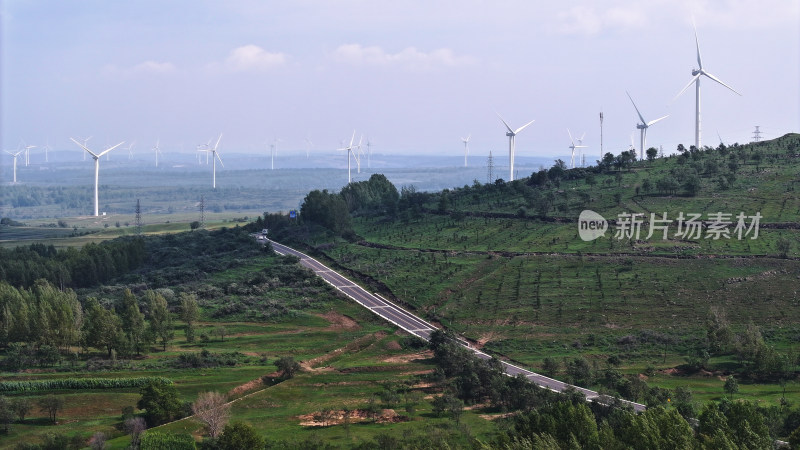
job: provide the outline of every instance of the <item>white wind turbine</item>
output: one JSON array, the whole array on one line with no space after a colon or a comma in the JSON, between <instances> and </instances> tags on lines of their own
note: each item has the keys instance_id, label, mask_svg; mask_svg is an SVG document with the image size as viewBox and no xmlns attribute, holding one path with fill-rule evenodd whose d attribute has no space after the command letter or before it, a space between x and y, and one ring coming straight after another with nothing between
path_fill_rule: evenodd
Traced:
<instances>
[{"instance_id":1,"label":"white wind turbine","mask_svg":"<svg viewBox=\"0 0 800 450\"><path fill-rule=\"evenodd\" d=\"M28 145L23 141L22 140L23 147L24 145L25 158L25 162L26 168L29 164L29 155L30 149L36 148L36 146L32 145Z\"/></svg>"},{"instance_id":2,"label":"white wind turbine","mask_svg":"<svg viewBox=\"0 0 800 450\"><path fill-rule=\"evenodd\" d=\"M699 46L699 42L695 26L695 33L698 67L697 69L693 69L691 73L693 78L690 81L678 94L675 98L679 97L684 92L690 87L692 83L695 83L696 97L695 139L695 147L699 150L701 147L701 110L700 105L701 101L700 90L700 82L701 76L705 76L727 88L733 92L741 96L742 95L728 85L726 84L716 77L703 69L702 61Z\"/></svg>"},{"instance_id":3,"label":"white wind turbine","mask_svg":"<svg viewBox=\"0 0 800 450\"><path fill-rule=\"evenodd\" d=\"M642 123L635 125L640 131L640 160L644 160L644 154L646 139L646 133L648 128L652 125L662 120L669 116L667 115L662 117L648 122L642 116L629 93L626 93L631 101Z\"/></svg>"},{"instance_id":4,"label":"white wind turbine","mask_svg":"<svg viewBox=\"0 0 800 450\"><path fill-rule=\"evenodd\" d=\"M310 149L313 145L313 142L309 139L311 138L307 136L305 139L306 145L306 158L309 159L309 153Z\"/></svg>"},{"instance_id":5,"label":"white wind turbine","mask_svg":"<svg viewBox=\"0 0 800 450\"><path fill-rule=\"evenodd\" d=\"M343 151L347 151L348 165L348 184L350 184L352 180L351 177L351 155L353 155L358 163L358 155L353 153L353 147L354 149L353 142L354 142L355 130L354 131L351 138L350 144L346 147L341 148L337 150Z\"/></svg>"},{"instance_id":6,"label":"white wind turbine","mask_svg":"<svg viewBox=\"0 0 800 450\"><path fill-rule=\"evenodd\" d=\"M218 147L221 140L222 134L220 134L218 140L213 148L210 148L205 152L213 154L211 156L213 162L212 177L212 188L215 189L216 187L216 179L215 175L216 169L216 160L219 160L223 168L224 166L218 152Z\"/></svg>"},{"instance_id":7,"label":"white wind turbine","mask_svg":"<svg viewBox=\"0 0 800 450\"><path fill-rule=\"evenodd\" d=\"M129 160L131 160L133 159L133 155L132 148L134 147L135 143L135 141L134 141L128 146L127 151L128 149Z\"/></svg>"},{"instance_id":8,"label":"white wind turbine","mask_svg":"<svg viewBox=\"0 0 800 450\"><path fill-rule=\"evenodd\" d=\"M155 151L155 167L158 167L158 159L159 153L161 153L159 145L160 143L160 138L157 138L157 142L155 146L151 149Z\"/></svg>"},{"instance_id":9,"label":"white wind turbine","mask_svg":"<svg viewBox=\"0 0 800 450\"><path fill-rule=\"evenodd\" d=\"M366 144L368 151L367 150L368 162L368 168L371 168L371 145L373 145L369 139L369 137Z\"/></svg>"},{"instance_id":10,"label":"white wind turbine","mask_svg":"<svg viewBox=\"0 0 800 450\"><path fill-rule=\"evenodd\" d=\"M123 144L125 142L121 142L97 154L91 151L90 149L73 138L70 138L73 142L82 148L92 156L95 162L95 178L94 201L94 216L99 216L98 197L99 166L99 161L100 157Z\"/></svg>"},{"instance_id":11,"label":"white wind turbine","mask_svg":"<svg viewBox=\"0 0 800 450\"><path fill-rule=\"evenodd\" d=\"M88 145L88 140L90 140L93 136L90 135L90 136L83 139L82 138L83 144L82 148L83 147L87 147ZM86 159L86 152L82 152L84 162Z\"/></svg>"},{"instance_id":12,"label":"white wind turbine","mask_svg":"<svg viewBox=\"0 0 800 450\"><path fill-rule=\"evenodd\" d=\"M536 120L531 121L519 128L514 131L498 113L498 116L503 123L506 127L508 131L505 135L509 137L509 168L510 172L509 181L513 181L514 179L515 146L515 136L535 121Z\"/></svg>"},{"instance_id":13,"label":"white wind turbine","mask_svg":"<svg viewBox=\"0 0 800 450\"><path fill-rule=\"evenodd\" d=\"M270 144L271 162L271 170L274 170L274 161L275 157L277 154L277 146L278 142L281 142L282 140L278 138L274 138L272 143Z\"/></svg>"},{"instance_id":14,"label":"white wind turbine","mask_svg":"<svg viewBox=\"0 0 800 450\"><path fill-rule=\"evenodd\" d=\"M46 143L47 144L43 147L45 151L46 161L46 163L49 163L49 150L52 149L49 144L49 140L47 140Z\"/></svg>"},{"instance_id":15,"label":"white wind turbine","mask_svg":"<svg viewBox=\"0 0 800 450\"><path fill-rule=\"evenodd\" d=\"M356 157L357 167L357 173L361 174L360 173L360 158L363 157L362 143L363 139L363 134L362 134L359 141L358 145L356 147L358 151L358 156Z\"/></svg>"},{"instance_id":16,"label":"white wind turbine","mask_svg":"<svg viewBox=\"0 0 800 450\"><path fill-rule=\"evenodd\" d=\"M13 157L13 183L16 184L17 180L16 174L17 162L17 158L20 154L24 152L24 150L19 150L18 152L14 153L4 150L7 153Z\"/></svg>"},{"instance_id":17,"label":"white wind turbine","mask_svg":"<svg viewBox=\"0 0 800 450\"><path fill-rule=\"evenodd\" d=\"M576 145L569 129L567 129L569 137L570 137L571 144L569 147L571 150L571 168L575 168L575 149L580 148L587 148L587 146L582 145L583 136L579 139L578 140L578 145ZM585 132L584 135L585 137Z\"/></svg>"},{"instance_id":18,"label":"white wind turbine","mask_svg":"<svg viewBox=\"0 0 800 450\"><path fill-rule=\"evenodd\" d=\"M464 160L464 167L467 167L468 146L468 143L471 137L471 133L465 138L461 138L462 142L463 142L465 147Z\"/></svg>"}]
</instances>

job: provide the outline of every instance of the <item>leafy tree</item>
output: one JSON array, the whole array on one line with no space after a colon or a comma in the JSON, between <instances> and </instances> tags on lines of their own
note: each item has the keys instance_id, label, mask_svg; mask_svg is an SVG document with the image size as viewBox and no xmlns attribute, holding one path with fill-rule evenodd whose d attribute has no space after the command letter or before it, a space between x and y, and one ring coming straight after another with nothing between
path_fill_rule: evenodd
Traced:
<instances>
[{"instance_id":1,"label":"leafy tree","mask_svg":"<svg viewBox=\"0 0 800 450\"><path fill-rule=\"evenodd\" d=\"M138 300L128 288L123 292L122 310L120 316L122 329L131 347L138 356L144 348L146 331L144 316L140 311Z\"/></svg>"},{"instance_id":2,"label":"leafy tree","mask_svg":"<svg viewBox=\"0 0 800 450\"><path fill-rule=\"evenodd\" d=\"M196 297L193 293L188 293L182 292L180 295L181 306L180 313L180 318L185 324L185 334L187 342L194 342L195 338L194 334L194 323L199 319L199 310Z\"/></svg>"},{"instance_id":3,"label":"leafy tree","mask_svg":"<svg viewBox=\"0 0 800 450\"><path fill-rule=\"evenodd\" d=\"M646 150L646 154L647 160L651 162L655 160L658 155L658 151L655 147L651 147Z\"/></svg>"},{"instance_id":4,"label":"leafy tree","mask_svg":"<svg viewBox=\"0 0 800 450\"><path fill-rule=\"evenodd\" d=\"M175 386L170 384L151 382L141 388L140 391L141 396L137 404L137 408L145 410L145 419L150 426L160 425L176 418L181 414L183 404L179 398Z\"/></svg>"},{"instance_id":5,"label":"leafy tree","mask_svg":"<svg viewBox=\"0 0 800 450\"><path fill-rule=\"evenodd\" d=\"M50 394L38 400L37 403L39 407L41 412L47 413L48 417L53 424L57 424L57 416L59 412L63 410L64 404L63 399L54 395Z\"/></svg>"},{"instance_id":6,"label":"leafy tree","mask_svg":"<svg viewBox=\"0 0 800 450\"><path fill-rule=\"evenodd\" d=\"M124 336L122 330L122 324L120 319L114 312L103 307L99 303L96 298L88 298L86 305L86 315L83 324L83 343L84 347L92 347L100 349L105 349L109 358L112 356L112 351L120 346Z\"/></svg>"},{"instance_id":7,"label":"leafy tree","mask_svg":"<svg viewBox=\"0 0 800 450\"><path fill-rule=\"evenodd\" d=\"M192 221L190 224L190 230L193 231L201 227L199 226L201 225L199 221Z\"/></svg>"},{"instance_id":8,"label":"leafy tree","mask_svg":"<svg viewBox=\"0 0 800 450\"><path fill-rule=\"evenodd\" d=\"M557 376L560 370L561 366L559 362L556 358L549 357L545 357L543 361L543 365L542 369L543 373L551 377Z\"/></svg>"},{"instance_id":9,"label":"leafy tree","mask_svg":"<svg viewBox=\"0 0 800 450\"><path fill-rule=\"evenodd\" d=\"M726 393L732 397L739 391L738 381L736 379L733 375L729 375L726 379L723 388Z\"/></svg>"},{"instance_id":10,"label":"leafy tree","mask_svg":"<svg viewBox=\"0 0 800 450\"><path fill-rule=\"evenodd\" d=\"M0 430L7 434L11 428L11 424L14 420L14 414L12 402L8 400L5 396L0 396Z\"/></svg>"},{"instance_id":11,"label":"leafy tree","mask_svg":"<svg viewBox=\"0 0 800 450\"><path fill-rule=\"evenodd\" d=\"M235 422L224 427L222 434L217 441L218 448L221 450L259 449L264 447L265 443L263 437L259 435L251 425L241 422Z\"/></svg>"},{"instance_id":12,"label":"leafy tree","mask_svg":"<svg viewBox=\"0 0 800 450\"><path fill-rule=\"evenodd\" d=\"M781 258L786 258L791 250L792 246L792 241L784 237L781 237L777 239L775 244Z\"/></svg>"},{"instance_id":13,"label":"leafy tree","mask_svg":"<svg viewBox=\"0 0 800 450\"><path fill-rule=\"evenodd\" d=\"M197 419L203 423L211 438L217 438L220 434L230 418L230 404L227 403L227 398L222 394L215 392L204 392L199 395L197 400L192 405L192 411Z\"/></svg>"},{"instance_id":14,"label":"leafy tree","mask_svg":"<svg viewBox=\"0 0 800 450\"><path fill-rule=\"evenodd\" d=\"M148 299L150 314L150 322L151 334L154 340L159 339L165 352L167 344L174 338L174 330L171 316L169 312L166 300L161 294L149 289L144 296Z\"/></svg>"},{"instance_id":15,"label":"leafy tree","mask_svg":"<svg viewBox=\"0 0 800 450\"><path fill-rule=\"evenodd\" d=\"M275 364L278 369L281 373L282 377L286 379L291 379L300 369L300 365L295 361L293 357L289 356L285 356L276 360Z\"/></svg>"},{"instance_id":16,"label":"leafy tree","mask_svg":"<svg viewBox=\"0 0 800 450\"><path fill-rule=\"evenodd\" d=\"M31 399L24 397L17 397L10 402L10 406L12 410L16 414L19 421L24 422L25 418L31 411L32 407L32 403Z\"/></svg>"}]
</instances>

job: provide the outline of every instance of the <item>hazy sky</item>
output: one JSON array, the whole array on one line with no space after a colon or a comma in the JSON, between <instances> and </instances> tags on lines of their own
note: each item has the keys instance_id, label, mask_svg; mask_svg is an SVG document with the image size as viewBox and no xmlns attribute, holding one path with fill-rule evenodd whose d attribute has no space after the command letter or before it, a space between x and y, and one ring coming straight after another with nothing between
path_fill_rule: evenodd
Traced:
<instances>
[{"instance_id":1,"label":"hazy sky","mask_svg":"<svg viewBox=\"0 0 800 450\"><path fill-rule=\"evenodd\" d=\"M314 142L312 151L332 153L355 130L370 138L375 152L463 155L461 139L471 133L471 154L507 154L505 131L496 110L515 128L533 119L537 121L517 137L517 155L565 157L568 153L567 127L575 136L584 133L590 162L599 156L599 111L604 110L604 151L627 150L638 118L625 93L628 89L647 120L671 114L648 131L648 146L662 144L667 151L694 143L694 88L672 101L691 78L691 69L697 65L692 17L697 25L704 68L743 94L739 96L717 84L703 80L703 144L733 143L750 141L755 124L770 138L800 130L800 2L795 0L475 1L294 0L290 1L67 1L3 0L2 5L2 148L15 149L21 140L58 149L75 148L68 137L93 135L93 148L105 143L136 140L140 148L150 148L159 137L164 151L192 151L196 145L224 133L220 151L266 151L264 142L278 136L283 151L305 152L305 137Z\"/></svg>"}]
</instances>

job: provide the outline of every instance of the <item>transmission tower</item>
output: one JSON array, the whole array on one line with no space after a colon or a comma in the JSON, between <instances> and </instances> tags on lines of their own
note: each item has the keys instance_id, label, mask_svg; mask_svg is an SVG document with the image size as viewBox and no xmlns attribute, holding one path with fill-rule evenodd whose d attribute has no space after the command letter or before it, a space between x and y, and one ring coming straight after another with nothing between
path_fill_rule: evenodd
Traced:
<instances>
[{"instance_id":1,"label":"transmission tower","mask_svg":"<svg viewBox=\"0 0 800 450\"><path fill-rule=\"evenodd\" d=\"M602 110L599 114L600 122L600 161L604 160L603 159L603 122L604 116Z\"/></svg>"},{"instance_id":2,"label":"transmission tower","mask_svg":"<svg viewBox=\"0 0 800 450\"><path fill-rule=\"evenodd\" d=\"M761 131L759 130L759 126L755 126L755 131L753 132L753 136L754 142L759 142L761 139Z\"/></svg>"},{"instance_id":3,"label":"transmission tower","mask_svg":"<svg viewBox=\"0 0 800 450\"><path fill-rule=\"evenodd\" d=\"M141 200L137 199L135 213L135 230L137 235L140 235L142 230L142 223L141 214L140 201Z\"/></svg>"},{"instance_id":4,"label":"transmission tower","mask_svg":"<svg viewBox=\"0 0 800 450\"><path fill-rule=\"evenodd\" d=\"M492 153L490 150L489 156L487 160L488 184L492 184L494 181L494 165Z\"/></svg>"},{"instance_id":5,"label":"transmission tower","mask_svg":"<svg viewBox=\"0 0 800 450\"><path fill-rule=\"evenodd\" d=\"M199 204L200 216L200 228L204 228L205 224L205 214L204 212L205 208L204 201L204 196L201 195L201 199Z\"/></svg>"}]
</instances>

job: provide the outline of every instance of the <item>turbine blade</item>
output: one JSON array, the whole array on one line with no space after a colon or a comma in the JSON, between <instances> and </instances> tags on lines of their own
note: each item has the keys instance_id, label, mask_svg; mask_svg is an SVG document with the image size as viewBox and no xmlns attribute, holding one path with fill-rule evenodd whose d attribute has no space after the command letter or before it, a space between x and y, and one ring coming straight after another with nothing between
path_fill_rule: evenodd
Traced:
<instances>
[{"instance_id":1,"label":"turbine blade","mask_svg":"<svg viewBox=\"0 0 800 450\"><path fill-rule=\"evenodd\" d=\"M574 147L574 140L569 129L567 127L568 134L570 138L571 143Z\"/></svg>"},{"instance_id":2,"label":"turbine blade","mask_svg":"<svg viewBox=\"0 0 800 450\"><path fill-rule=\"evenodd\" d=\"M697 55L698 67L701 71L702 69L702 65L701 54L699 46L699 40L697 35L697 31L693 24L695 35L696 43Z\"/></svg>"},{"instance_id":3,"label":"turbine blade","mask_svg":"<svg viewBox=\"0 0 800 450\"><path fill-rule=\"evenodd\" d=\"M499 114L500 113L496 113L502 122L506 127L508 130L508 132L514 134L514 132L510 126L507 123Z\"/></svg>"},{"instance_id":4,"label":"turbine blade","mask_svg":"<svg viewBox=\"0 0 800 450\"><path fill-rule=\"evenodd\" d=\"M222 133L221 133L216 144L215 145L214 150L218 150L217 149L222 137Z\"/></svg>"},{"instance_id":5,"label":"turbine blade","mask_svg":"<svg viewBox=\"0 0 800 450\"><path fill-rule=\"evenodd\" d=\"M713 75L707 72L703 72L701 73L705 75L711 79L724 86L733 92L741 96L743 94L741 94L728 85L723 82L719 79Z\"/></svg>"},{"instance_id":6,"label":"turbine blade","mask_svg":"<svg viewBox=\"0 0 800 450\"><path fill-rule=\"evenodd\" d=\"M640 119L642 124L646 124L647 123L643 117L632 99L632 98L628 92L626 90L626 93L631 101Z\"/></svg>"},{"instance_id":7,"label":"turbine blade","mask_svg":"<svg viewBox=\"0 0 800 450\"><path fill-rule=\"evenodd\" d=\"M673 98L673 102L676 99L686 91L691 85L697 81L697 80L701 75L701 73L696 74L698 75L693 76L689 83Z\"/></svg>"},{"instance_id":8,"label":"turbine blade","mask_svg":"<svg viewBox=\"0 0 800 450\"><path fill-rule=\"evenodd\" d=\"M667 115L649 122L646 124L648 127L668 117L670 115Z\"/></svg>"},{"instance_id":9,"label":"turbine blade","mask_svg":"<svg viewBox=\"0 0 800 450\"><path fill-rule=\"evenodd\" d=\"M518 134L519 133L524 129L530 125L534 122L536 121L534 120L531 121L519 128L515 131L514 130L514 134Z\"/></svg>"},{"instance_id":10,"label":"turbine blade","mask_svg":"<svg viewBox=\"0 0 800 450\"><path fill-rule=\"evenodd\" d=\"M123 141L105 150L96 156L100 157L111 151L118 147L124 143L124 141Z\"/></svg>"},{"instance_id":11,"label":"turbine blade","mask_svg":"<svg viewBox=\"0 0 800 450\"><path fill-rule=\"evenodd\" d=\"M223 168L224 166L224 165L218 152L214 152L214 153L216 157L219 161Z\"/></svg>"},{"instance_id":12,"label":"turbine blade","mask_svg":"<svg viewBox=\"0 0 800 450\"><path fill-rule=\"evenodd\" d=\"M353 145L354 140L355 130L354 130L352 135L351 138L350 145L349 143L348 149L351 149Z\"/></svg>"},{"instance_id":13,"label":"turbine blade","mask_svg":"<svg viewBox=\"0 0 800 450\"><path fill-rule=\"evenodd\" d=\"M98 157L98 155L93 152L84 145L80 143L73 138L70 137L71 140L80 147L95 157Z\"/></svg>"}]
</instances>

